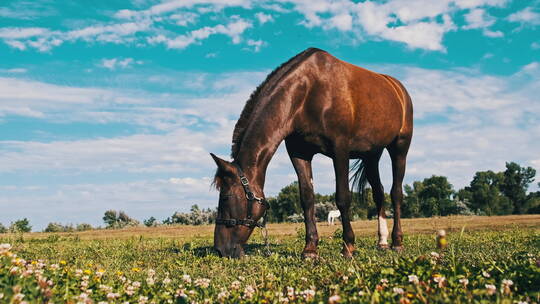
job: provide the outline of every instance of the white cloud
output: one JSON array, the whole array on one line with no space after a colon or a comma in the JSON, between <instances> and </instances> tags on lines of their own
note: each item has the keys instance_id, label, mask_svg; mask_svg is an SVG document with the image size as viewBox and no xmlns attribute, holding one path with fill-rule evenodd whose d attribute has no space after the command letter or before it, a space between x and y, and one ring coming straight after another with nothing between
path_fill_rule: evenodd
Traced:
<instances>
[{"instance_id":1,"label":"white cloud","mask_svg":"<svg viewBox=\"0 0 540 304\"><path fill-rule=\"evenodd\" d=\"M495 23L496 18L490 15L483 9L474 9L464 16L468 24L462 27L464 29L482 29L485 36L493 38L499 38L504 36L504 33L500 31L493 31L488 28Z\"/></svg>"},{"instance_id":2,"label":"white cloud","mask_svg":"<svg viewBox=\"0 0 540 304\"><path fill-rule=\"evenodd\" d=\"M106 68L110 70L114 70L117 68L126 68L132 66L135 64L139 65L144 63L143 62L138 60L137 61L132 58L123 58L125 59L117 58L113 58L111 59L102 59L100 66Z\"/></svg>"},{"instance_id":3,"label":"white cloud","mask_svg":"<svg viewBox=\"0 0 540 304\"><path fill-rule=\"evenodd\" d=\"M5 28L0 28L0 38L7 39L15 39L28 38L37 36L41 36L49 33L49 30L45 28L34 27L26 28L22 28L9 27Z\"/></svg>"},{"instance_id":4,"label":"white cloud","mask_svg":"<svg viewBox=\"0 0 540 304\"><path fill-rule=\"evenodd\" d=\"M490 26L494 24L495 22L495 18L486 13L487 12L483 9L474 9L469 12L469 13L465 15L465 20L466 20L468 24L462 28L466 29L472 29L485 28Z\"/></svg>"},{"instance_id":5,"label":"white cloud","mask_svg":"<svg viewBox=\"0 0 540 304\"><path fill-rule=\"evenodd\" d=\"M507 17L507 20L511 22L516 22L526 24L535 25L539 25L540 23L540 13L534 12L531 6L526 8L518 12L512 14Z\"/></svg>"},{"instance_id":6,"label":"white cloud","mask_svg":"<svg viewBox=\"0 0 540 304\"><path fill-rule=\"evenodd\" d=\"M184 8L190 8L197 5L205 5L212 6L214 10L220 10L226 7L236 7L236 6L248 8L251 4L251 0L173 0L167 1L155 5L146 10L137 11L125 9L118 11L115 15L115 17L123 19L137 18L141 18L169 13Z\"/></svg>"},{"instance_id":7,"label":"white cloud","mask_svg":"<svg viewBox=\"0 0 540 304\"><path fill-rule=\"evenodd\" d=\"M259 52L262 46L263 46L267 44L263 41L261 40L254 40L250 39L247 41L247 45L250 46L254 47L253 50L255 52Z\"/></svg>"},{"instance_id":8,"label":"white cloud","mask_svg":"<svg viewBox=\"0 0 540 304\"><path fill-rule=\"evenodd\" d=\"M169 49L183 49L194 43L199 43L213 35L222 34L230 37L235 45L236 44L240 43L242 39L241 35L244 31L252 26L252 24L240 18L236 18L236 20L225 25L220 24L212 27L207 26L190 32L184 35L180 35L174 38L168 38L164 35L160 35L149 38L149 43L165 43Z\"/></svg>"},{"instance_id":9,"label":"white cloud","mask_svg":"<svg viewBox=\"0 0 540 304\"><path fill-rule=\"evenodd\" d=\"M172 21L173 19L177 25L185 27L186 26L190 24L195 23L198 17L198 15L194 13L190 12L184 12L180 13L174 14L169 17Z\"/></svg>"},{"instance_id":10,"label":"white cloud","mask_svg":"<svg viewBox=\"0 0 540 304\"><path fill-rule=\"evenodd\" d=\"M333 16L330 20L332 26L342 31L348 31L352 29L352 19L351 15L347 13L344 13L339 15Z\"/></svg>"},{"instance_id":11,"label":"white cloud","mask_svg":"<svg viewBox=\"0 0 540 304\"><path fill-rule=\"evenodd\" d=\"M255 14L255 16L261 25L266 23L269 22L273 22L274 20L272 15L263 13L264 12L259 12Z\"/></svg>"},{"instance_id":12,"label":"white cloud","mask_svg":"<svg viewBox=\"0 0 540 304\"><path fill-rule=\"evenodd\" d=\"M0 69L0 72L4 72L14 74L22 74L27 72L27 69L25 68L12 68L10 69Z\"/></svg>"}]
</instances>

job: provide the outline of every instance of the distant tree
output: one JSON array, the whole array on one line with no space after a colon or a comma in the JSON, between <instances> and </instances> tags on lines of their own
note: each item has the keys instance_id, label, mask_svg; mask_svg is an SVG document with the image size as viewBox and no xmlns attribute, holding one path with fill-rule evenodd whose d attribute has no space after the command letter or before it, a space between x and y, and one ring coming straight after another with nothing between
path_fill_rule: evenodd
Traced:
<instances>
[{"instance_id":1,"label":"distant tree","mask_svg":"<svg viewBox=\"0 0 540 304\"><path fill-rule=\"evenodd\" d=\"M402 217L407 218L415 218L424 216L421 205L419 195L420 190L423 188L423 184L418 181L414 181L412 188L409 184L404 186L405 194L404 201L402 207Z\"/></svg>"},{"instance_id":2,"label":"distant tree","mask_svg":"<svg viewBox=\"0 0 540 304\"><path fill-rule=\"evenodd\" d=\"M151 216L151 217L143 221L144 225L148 227L153 227L157 226L157 219L155 217Z\"/></svg>"},{"instance_id":3,"label":"distant tree","mask_svg":"<svg viewBox=\"0 0 540 304\"><path fill-rule=\"evenodd\" d=\"M26 218L24 218L11 223L10 227L9 228L10 232L18 233L21 232L30 232L32 227L31 225L30 227L29 220Z\"/></svg>"},{"instance_id":4,"label":"distant tree","mask_svg":"<svg viewBox=\"0 0 540 304\"><path fill-rule=\"evenodd\" d=\"M334 203L329 201L325 202L316 203L315 206L315 216L317 221L323 222L327 220L328 214L331 210L336 210L336 207ZM303 216L302 219L303 221Z\"/></svg>"},{"instance_id":5,"label":"distant tree","mask_svg":"<svg viewBox=\"0 0 540 304\"><path fill-rule=\"evenodd\" d=\"M503 172L496 173L492 171L483 171L476 173L470 185L459 191L457 196L473 211L477 213L482 213L488 215L496 215L511 214L513 210L512 204L509 198L502 193L501 187L505 179Z\"/></svg>"},{"instance_id":6,"label":"distant tree","mask_svg":"<svg viewBox=\"0 0 540 304\"><path fill-rule=\"evenodd\" d=\"M107 210L104 215L103 218L107 228L122 228L128 226L136 226L140 224L137 220L130 217L123 211Z\"/></svg>"},{"instance_id":7,"label":"distant tree","mask_svg":"<svg viewBox=\"0 0 540 304\"><path fill-rule=\"evenodd\" d=\"M44 232L71 232L75 230L72 225L63 225L59 223L50 222L48 225L43 231Z\"/></svg>"},{"instance_id":8,"label":"distant tree","mask_svg":"<svg viewBox=\"0 0 540 304\"><path fill-rule=\"evenodd\" d=\"M303 214L303 211L300 205L299 185L297 180L281 189L277 196L271 200L271 206L268 217L271 221L280 222L286 221L287 217L294 214Z\"/></svg>"},{"instance_id":9,"label":"distant tree","mask_svg":"<svg viewBox=\"0 0 540 304\"><path fill-rule=\"evenodd\" d=\"M0 233L7 233L8 231L8 230L1 222L0 224Z\"/></svg>"},{"instance_id":10,"label":"distant tree","mask_svg":"<svg viewBox=\"0 0 540 304\"><path fill-rule=\"evenodd\" d=\"M529 167L525 168L514 162L506 163L506 169L504 172L504 181L501 186L501 189L504 194L513 203L513 214L524 214L527 210L527 191L529 186L534 180L536 172L535 168Z\"/></svg>"},{"instance_id":11,"label":"distant tree","mask_svg":"<svg viewBox=\"0 0 540 304\"><path fill-rule=\"evenodd\" d=\"M170 217L163 221L164 224L172 224L195 225L201 225L214 223L217 216L217 211L209 208L207 209L201 209L197 204L193 204L191 208L189 213L176 212Z\"/></svg>"},{"instance_id":12,"label":"distant tree","mask_svg":"<svg viewBox=\"0 0 540 304\"><path fill-rule=\"evenodd\" d=\"M405 185L405 191L407 195L404 200L405 202L402 207L403 217L416 217L420 216L424 217L439 216L444 216L458 213L458 207L453 197L455 193L451 184L450 184L445 176L432 176L421 181L414 182L412 187Z\"/></svg>"},{"instance_id":13,"label":"distant tree","mask_svg":"<svg viewBox=\"0 0 540 304\"><path fill-rule=\"evenodd\" d=\"M103 217L103 221L105 222L107 228L117 228L118 224L117 212L114 210L110 210L106 211Z\"/></svg>"},{"instance_id":14,"label":"distant tree","mask_svg":"<svg viewBox=\"0 0 540 304\"><path fill-rule=\"evenodd\" d=\"M85 231L94 229L91 224L85 223L81 223L77 225L76 228L77 231Z\"/></svg>"}]
</instances>

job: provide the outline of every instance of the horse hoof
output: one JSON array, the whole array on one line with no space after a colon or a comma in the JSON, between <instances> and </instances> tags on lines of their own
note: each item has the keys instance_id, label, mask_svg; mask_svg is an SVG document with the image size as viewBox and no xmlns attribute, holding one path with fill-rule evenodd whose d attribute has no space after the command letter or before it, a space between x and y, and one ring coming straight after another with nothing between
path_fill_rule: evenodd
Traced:
<instances>
[{"instance_id":1,"label":"horse hoof","mask_svg":"<svg viewBox=\"0 0 540 304\"><path fill-rule=\"evenodd\" d=\"M303 252L302 254L302 258L305 259L314 259L312 260L318 259L319 256L318 255L316 252Z\"/></svg>"},{"instance_id":2,"label":"horse hoof","mask_svg":"<svg viewBox=\"0 0 540 304\"><path fill-rule=\"evenodd\" d=\"M389 250L390 248L388 244L378 244L377 247L378 249L383 250Z\"/></svg>"},{"instance_id":3,"label":"horse hoof","mask_svg":"<svg viewBox=\"0 0 540 304\"><path fill-rule=\"evenodd\" d=\"M353 257L354 249L351 249L347 247L344 247L342 251L342 253L343 257L347 259L351 259Z\"/></svg>"},{"instance_id":4,"label":"horse hoof","mask_svg":"<svg viewBox=\"0 0 540 304\"><path fill-rule=\"evenodd\" d=\"M392 246L392 250L399 253L403 251L404 249L404 247L402 246Z\"/></svg>"}]
</instances>

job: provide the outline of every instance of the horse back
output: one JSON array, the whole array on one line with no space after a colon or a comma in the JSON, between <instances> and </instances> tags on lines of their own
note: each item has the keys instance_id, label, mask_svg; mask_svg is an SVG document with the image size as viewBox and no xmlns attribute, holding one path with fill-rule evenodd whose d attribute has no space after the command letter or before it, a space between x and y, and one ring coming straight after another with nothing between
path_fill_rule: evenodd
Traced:
<instances>
[{"instance_id":1,"label":"horse back","mask_svg":"<svg viewBox=\"0 0 540 304\"><path fill-rule=\"evenodd\" d=\"M301 133L317 134L331 141L348 141L351 149L362 152L386 146L398 136L402 136L412 132L412 106L409 95L401 83L393 77L376 73L340 60L325 52L320 52L312 55L295 73L296 81L300 80L305 82L306 91L296 115L297 127Z\"/></svg>"}]
</instances>

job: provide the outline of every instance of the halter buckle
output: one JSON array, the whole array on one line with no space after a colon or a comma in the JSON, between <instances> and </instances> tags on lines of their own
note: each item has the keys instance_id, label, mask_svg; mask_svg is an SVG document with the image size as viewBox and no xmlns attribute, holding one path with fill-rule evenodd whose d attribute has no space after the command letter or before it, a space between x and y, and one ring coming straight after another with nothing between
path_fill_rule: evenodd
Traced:
<instances>
[{"instance_id":1,"label":"halter buckle","mask_svg":"<svg viewBox=\"0 0 540 304\"><path fill-rule=\"evenodd\" d=\"M240 180L243 186L245 186L249 185L249 183L248 179L244 176L243 176L239 178L241 179Z\"/></svg>"}]
</instances>

